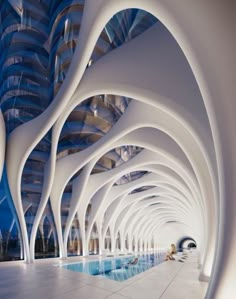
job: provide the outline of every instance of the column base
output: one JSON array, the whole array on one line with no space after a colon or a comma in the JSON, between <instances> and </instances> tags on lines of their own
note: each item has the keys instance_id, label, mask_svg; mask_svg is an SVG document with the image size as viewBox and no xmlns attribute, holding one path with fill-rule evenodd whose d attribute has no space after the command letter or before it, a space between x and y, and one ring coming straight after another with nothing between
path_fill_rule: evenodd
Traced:
<instances>
[{"instance_id":1,"label":"column base","mask_svg":"<svg viewBox=\"0 0 236 299\"><path fill-rule=\"evenodd\" d=\"M67 257L60 257L60 260L67 260Z\"/></svg>"},{"instance_id":2,"label":"column base","mask_svg":"<svg viewBox=\"0 0 236 299\"><path fill-rule=\"evenodd\" d=\"M210 278L209 276L205 275L202 273L200 273L199 278L200 281L209 282Z\"/></svg>"}]
</instances>

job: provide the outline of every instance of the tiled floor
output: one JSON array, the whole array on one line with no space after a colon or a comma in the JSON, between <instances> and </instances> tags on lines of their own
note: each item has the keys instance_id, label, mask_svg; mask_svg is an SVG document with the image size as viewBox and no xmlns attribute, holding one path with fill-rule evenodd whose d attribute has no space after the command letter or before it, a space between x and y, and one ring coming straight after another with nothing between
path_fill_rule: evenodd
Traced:
<instances>
[{"instance_id":1,"label":"tiled floor","mask_svg":"<svg viewBox=\"0 0 236 299\"><path fill-rule=\"evenodd\" d=\"M28 265L24 264L16 265L12 266L0 264L0 299L68 299L72 298L85 299L123 299L127 298L138 299L196 299L203 299L207 288L207 283L198 281L199 270L197 268L197 258L196 254L190 254L183 264L177 261L171 261L165 262L124 282L120 282L109 280L98 276L91 276L83 273L79 273L53 266L58 262L54 261L37 263Z\"/></svg>"}]
</instances>

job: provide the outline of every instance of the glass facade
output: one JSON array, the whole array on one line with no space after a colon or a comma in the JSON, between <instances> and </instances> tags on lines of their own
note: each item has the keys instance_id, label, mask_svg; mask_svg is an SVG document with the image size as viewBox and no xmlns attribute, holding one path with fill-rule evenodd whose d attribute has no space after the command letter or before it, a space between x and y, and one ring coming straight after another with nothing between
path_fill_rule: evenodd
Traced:
<instances>
[{"instance_id":1,"label":"glass facade","mask_svg":"<svg viewBox=\"0 0 236 299\"><path fill-rule=\"evenodd\" d=\"M67 74L79 37L80 26L83 15L84 0L43 0L39 1L31 0L9 0L0 2L0 27L1 37L0 48L1 52L0 65L1 84L0 89L0 103L6 126L7 138L18 127L38 116L46 110L57 94ZM72 111L65 122L60 135L57 151L57 159L82 151L92 145L107 133L122 115L132 99L116 95L102 94L85 100ZM134 38L156 23L157 19L145 12L137 9L129 9L118 13L107 23L98 40L87 66L88 68L104 55ZM35 147L29 156L24 166L21 184L21 196L28 236L29 240L32 227L39 204L44 184L44 176L45 166L49 159L51 147L51 129ZM9 260L22 259L24 255L20 228L11 196L7 184L7 175L4 171L0 187L0 260ZM59 256L58 238L50 202L48 201L38 228L35 244L35 258L54 257ZM124 163L139 153L143 148L127 145L112 150L101 157L92 170L92 174L99 173L112 169ZM82 255L80 224L76 214L71 227L67 244L68 255ZM61 219L63 232L67 220L73 181L82 171L78 171L68 183L64 190L61 205ZM92 229L89 251L93 255L99 252L99 244L96 223ZM145 175L144 171L125 175L117 181L116 185L123 184ZM86 218L88 219L92 204L92 200L88 206ZM107 246L110 246L108 233L106 241Z\"/></svg>"}]
</instances>

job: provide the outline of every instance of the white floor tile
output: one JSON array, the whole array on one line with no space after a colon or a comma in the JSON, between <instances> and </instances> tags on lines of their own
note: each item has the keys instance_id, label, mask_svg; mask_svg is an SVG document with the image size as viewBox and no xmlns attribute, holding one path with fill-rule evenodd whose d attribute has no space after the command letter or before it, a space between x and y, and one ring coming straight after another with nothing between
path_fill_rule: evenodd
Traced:
<instances>
[{"instance_id":1,"label":"white floor tile","mask_svg":"<svg viewBox=\"0 0 236 299\"><path fill-rule=\"evenodd\" d=\"M87 299L102 299L106 298L110 295L112 294L112 293L106 290L89 285L88 285L76 290L72 291L65 294L62 294L58 296L56 296L55 299L66 299L72 298ZM53 299L54 299L54 298L50 298Z\"/></svg>"},{"instance_id":2,"label":"white floor tile","mask_svg":"<svg viewBox=\"0 0 236 299\"><path fill-rule=\"evenodd\" d=\"M94 286L102 288L112 292L117 292L117 291L122 289L126 287L126 285L121 282L114 281L112 280L104 279L102 280L101 280L97 282L92 284Z\"/></svg>"},{"instance_id":3,"label":"white floor tile","mask_svg":"<svg viewBox=\"0 0 236 299\"><path fill-rule=\"evenodd\" d=\"M116 293L115 293L110 296L106 297L106 299L126 299L131 297L129 297L123 296Z\"/></svg>"}]
</instances>

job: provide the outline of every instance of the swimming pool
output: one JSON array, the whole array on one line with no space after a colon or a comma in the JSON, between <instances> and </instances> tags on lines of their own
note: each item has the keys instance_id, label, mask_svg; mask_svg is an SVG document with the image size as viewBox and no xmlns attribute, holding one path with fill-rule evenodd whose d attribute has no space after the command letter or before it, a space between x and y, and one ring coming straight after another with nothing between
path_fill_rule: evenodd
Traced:
<instances>
[{"instance_id":1,"label":"swimming pool","mask_svg":"<svg viewBox=\"0 0 236 299\"><path fill-rule=\"evenodd\" d=\"M64 265L60 265L60 267L73 271L86 273L92 275L99 275L103 277L117 281L124 281L159 264L163 262L165 257L165 253L156 253L152 254L139 255L138 263L134 265L128 264L134 260L134 256L132 256L121 258L116 258L99 260L74 263Z\"/></svg>"}]
</instances>

